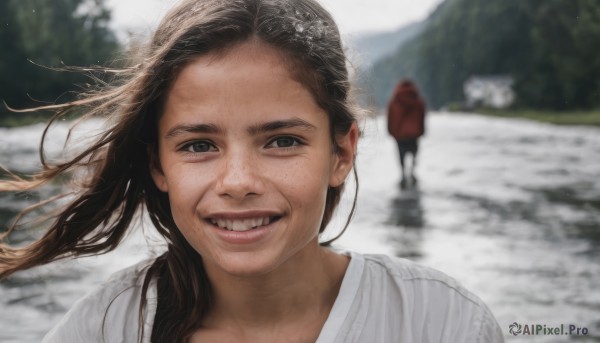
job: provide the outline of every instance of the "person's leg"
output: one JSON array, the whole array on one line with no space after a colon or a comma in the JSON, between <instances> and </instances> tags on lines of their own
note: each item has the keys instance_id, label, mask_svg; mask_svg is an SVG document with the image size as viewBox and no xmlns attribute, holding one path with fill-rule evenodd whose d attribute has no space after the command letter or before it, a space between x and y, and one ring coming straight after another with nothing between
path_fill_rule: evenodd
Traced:
<instances>
[{"instance_id":1,"label":"person's leg","mask_svg":"<svg viewBox=\"0 0 600 343\"><path fill-rule=\"evenodd\" d=\"M415 139L412 151L412 155L411 172L410 171L412 183L415 184L417 183L417 180L415 172L416 167L418 158L417 159L418 153L418 140Z\"/></svg>"},{"instance_id":2,"label":"person's leg","mask_svg":"<svg viewBox=\"0 0 600 343\"><path fill-rule=\"evenodd\" d=\"M406 185L405 168L405 160L406 152L405 148L404 143L403 141L397 140L400 161L401 171L401 182L400 184L403 189Z\"/></svg>"}]
</instances>

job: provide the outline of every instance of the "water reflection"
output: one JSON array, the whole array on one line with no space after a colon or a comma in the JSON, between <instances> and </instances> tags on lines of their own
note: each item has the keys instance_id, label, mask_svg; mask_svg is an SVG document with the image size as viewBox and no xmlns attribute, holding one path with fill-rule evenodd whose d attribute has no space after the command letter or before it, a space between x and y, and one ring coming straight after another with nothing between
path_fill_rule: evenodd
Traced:
<instances>
[{"instance_id":1,"label":"water reflection","mask_svg":"<svg viewBox=\"0 0 600 343\"><path fill-rule=\"evenodd\" d=\"M424 220L424 210L421 204L421 192L416 184L408 188L405 187L391 200L389 208L389 216L385 223L392 226L390 236L396 251L395 255L400 257L411 258L418 258L423 255L422 248Z\"/></svg>"},{"instance_id":2,"label":"water reflection","mask_svg":"<svg viewBox=\"0 0 600 343\"><path fill-rule=\"evenodd\" d=\"M600 228L598 224L600 221L600 196L592 183L588 182L577 182L556 187L546 187L538 189L531 189L532 192L536 192L546 202L545 207L550 208L557 208L568 209L570 215L555 216L554 221L559 223L568 237L584 239L591 243L590 249L588 253L596 255L600 253Z\"/></svg>"},{"instance_id":3,"label":"water reflection","mask_svg":"<svg viewBox=\"0 0 600 343\"><path fill-rule=\"evenodd\" d=\"M422 228L424 225L424 211L421 202L421 193L418 186L411 186L413 187L402 190L397 196L392 199L390 206L390 216L386 223L395 226L401 226L407 228Z\"/></svg>"}]
</instances>

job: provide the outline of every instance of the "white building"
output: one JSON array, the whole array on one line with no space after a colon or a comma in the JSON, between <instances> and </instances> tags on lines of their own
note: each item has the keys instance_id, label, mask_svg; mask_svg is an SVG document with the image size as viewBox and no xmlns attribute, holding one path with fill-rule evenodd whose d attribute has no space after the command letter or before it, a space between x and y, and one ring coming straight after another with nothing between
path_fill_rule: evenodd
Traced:
<instances>
[{"instance_id":1,"label":"white building","mask_svg":"<svg viewBox=\"0 0 600 343\"><path fill-rule=\"evenodd\" d=\"M479 106L483 106L500 109L510 106L515 101L515 94L512 88L514 81L512 77L500 75L484 76L474 75L465 81L463 88L467 107L471 108Z\"/></svg>"}]
</instances>

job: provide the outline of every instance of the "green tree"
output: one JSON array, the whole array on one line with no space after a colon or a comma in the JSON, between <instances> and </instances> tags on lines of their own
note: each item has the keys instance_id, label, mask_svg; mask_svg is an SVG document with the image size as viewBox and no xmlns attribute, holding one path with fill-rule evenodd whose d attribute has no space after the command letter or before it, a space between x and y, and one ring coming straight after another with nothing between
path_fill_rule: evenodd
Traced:
<instances>
[{"instance_id":1,"label":"green tree","mask_svg":"<svg viewBox=\"0 0 600 343\"><path fill-rule=\"evenodd\" d=\"M373 89L379 104L384 105L393 86L399 78L409 77L415 80L423 91L428 103L433 107L438 107L450 102L463 101L463 82L472 75L499 74L511 75L515 79L518 103L520 107L555 109L585 109L600 105L600 59L596 57L600 43L600 2L592 0L447 0L427 19L424 30L410 41L401 46L397 52L375 64L369 79L374 83L369 88Z\"/></svg>"},{"instance_id":2,"label":"green tree","mask_svg":"<svg viewBox=\"0 0 600 343\"><path fill-rule=\"evenodd\" d=\"M536 1L504 0L500 1L476 0L446 0L428 20L427 27L420 36L400 48L397 54L381 64L394 64L394 74L397 78L406 77L414 78L422 88L429 103L434 107L438 107L446 103L461 100L463 96L462 85L466 79L475 74L513 74L525 69L527 57L530 53L530 44L529 33L531 24L530 11Z\"/></svg>"},{"instance_id":3,"label":"green tree","mask_svg":"<svg viewBox=\"0 0 600 343\"><path fill-rule=\"evenodd\" d=\"M522 98L521 102L532 107L559 109L584 109L600 106L600 62L598 55L600 44L600 4L595 0L548 0L536 9L533 18L533 28L531 32L532 43L534 47L533 66L527 75L524 75L518 86L518 91Z\"/></svg>"},{"instance_id":4,"label":"green tree","mask_svg":"<svg viewBox=\"0 0 600 343\"><path fill-rule=\"evenodd\" d=\"M0 85L0 97L12 107L26 107L40 105L34 99L46 102L54 102L59 96L78 89L76 85L86 82L85 76L76 73L58 72L43 67L58 68L66 66L79 66L102 65L114 58L119 46L115 36L108 26L110 19L110 13L102 0L2 0L0 4ZM2 107L0 116L12 115Z\"/></svg>"}]
</instances>

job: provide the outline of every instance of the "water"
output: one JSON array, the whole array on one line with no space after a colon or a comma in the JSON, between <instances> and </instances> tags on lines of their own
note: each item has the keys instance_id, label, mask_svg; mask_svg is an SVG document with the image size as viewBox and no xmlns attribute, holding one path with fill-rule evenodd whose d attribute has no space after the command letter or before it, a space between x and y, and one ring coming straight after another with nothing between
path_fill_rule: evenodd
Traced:
<instances>
[{"instance_id":1,"label":"water","mask_svg":"<svg viewBox=\"0 0 600 343\"><path fill-rule=\"evenodd\" d=\"M398 187L400 178L395 142L387 136L383 119L365 121L365 137L359 145L358 169L360 180L360 192L356 217L339 243L341 247L367 253L384 253L408 258L441 270L456 278L485 301L494 312L509 342L600 342L600 130L596 128L551 126L528 121L491 118L474 115L437 113L428 117L428 134L421 142L418 187L403 191ZM77 299L114 271L151 255L146 249L147 243L138 232L127 241L125 246L108 255L56 264L21 273L0 284L0 342L37 342ZM0 131L0 163L24 172L35 168L36 149L40 126ZM588 336L510 336L507 329L511 323L556 326L573 324L588 329ZM55 191L51 188L44 194L0 196L0 225L19 207ZM333 225L331 235L343 225L349 205L345 200ZM63 144L58 140L50 145L57 154ZM56 132L65 132L66 124L61 123Z\"/></svg>"}]
</instances>

